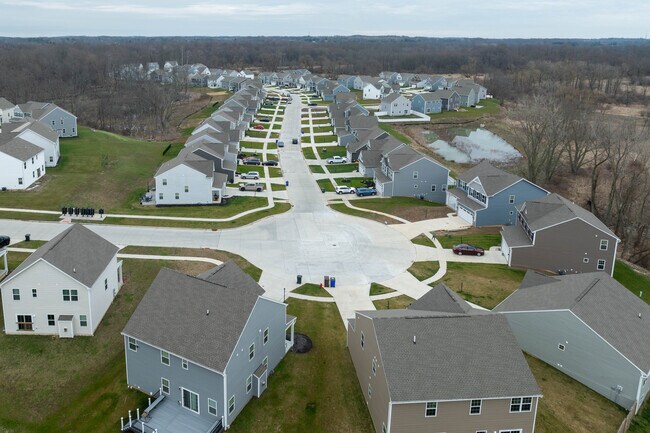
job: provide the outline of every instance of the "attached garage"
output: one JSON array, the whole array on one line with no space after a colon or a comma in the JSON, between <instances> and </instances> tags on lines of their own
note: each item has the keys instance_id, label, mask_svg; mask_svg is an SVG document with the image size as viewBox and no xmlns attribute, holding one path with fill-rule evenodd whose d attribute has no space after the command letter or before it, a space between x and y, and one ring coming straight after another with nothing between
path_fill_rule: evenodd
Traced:
<instances>
[{"instance_id":1,"label":"attached garage","mask_svg":"<svg viewBox=\"0 0 650 433\"><path fill-rule=\"evenodd\" d=\"M457 210L458 216L465 220L466 221L470 224L474 225L474 212L466 208L460 204L458 204L458 208Z\"/></svg>"}]
</instances>

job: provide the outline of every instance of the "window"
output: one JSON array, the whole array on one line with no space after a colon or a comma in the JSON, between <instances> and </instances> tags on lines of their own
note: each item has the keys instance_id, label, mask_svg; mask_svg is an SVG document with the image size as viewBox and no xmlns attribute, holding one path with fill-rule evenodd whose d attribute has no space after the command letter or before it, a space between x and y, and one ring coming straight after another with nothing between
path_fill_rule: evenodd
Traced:
<instances>
[{"instance_id":1,"label":"window","mask_svg":"<svg viewBox=\"0 0 650 433\"><path fill-rule=\"evenodd\" d=\"M66 130L64 127L63 132L63 134L66 134Z\"/></svg>"},{"instance_id":2,"label":"window","mask_svg":"<svg viewBox=\"0 0 650 433\"><path fill-rule=\"evenodd\" d=\"M164 196L163 193L159 193L159 200L162 200Z\"/></svg>"},{"instance_id":3,"label":"window","mask_svg":"<svg viewBox=\"0 0 650 433\"><path fill-rule=\"evenodd\" d=\"M264 330L263 337L263 344L265 345L269 340L269 328L267 328Z\"/></svg>"},{"instance_id":4,"label":"window","mask_svg":"<svg viewBox=\"0 0 650 433\"><path fill-rule=\"evenodd\" d=\"M426 403L425 412L425 417L435 417L437 414L437 402L428 402Z\"/></svg>"},{"instance_id":5,"label":"window","mask_svg":"<svg viewBox=\"0 0 650 433\"><path fill-rule=\"evenodd\" d=\"M199 412L199 395L189 390L182 388L182 406L198 414Z\"/></svg>"},{"instance_id":6,"label":"window","mask_svg":"<svg viewBox=\"0 0 650 433\"><path fill-rule=\"evenodd\" d=\"M20 289L13 289L12 292L13 296L13 300L17 301L20 300Z\"/></svg>"},{"instance_id":7,"label":"window","mask_svg":"<svg viewBox=\"0 0 650 433\"><path fill-rule=\"evenodd\" d=\"M18 178L18 184L21 185L23 184L23 178Z\"/></svg>"},{"instance_id":8,"label":"window","mask_svg":"<svg viewBox=\"0 0 650 433\"><path fill-rule=\"evenodd\" d=\"M55 326L55 316L52 314L48 314L47 316L48 326Z\"/></svg>"},{"instance_id":9,"label":"window","mask_svg":"<svg viewBox=\"0 0 650 433\"><path fill-rule=\"evenodd\" d=\"M372 397L372 389L371 384L368 384L368 388L367 392L368 394L368 398L371 399Z\"/></svg>"},{"instance_id":10,"label":"window","mask_svg":"<svg viewBox=\"0 0 650 433\"><path fill-rule=\"evenodd\" d=\"M419 174L418 171L413 171L413 179L418 179Z\"/></svg>"},{"instance_id":11,"label":"window","mask_svg":"<svg viewBox=\"0 0 650 433\"><path fill-rule=\"evenodd\" d=\"M167 179L162 179L162 185L165 186L167 185Z\"/></svg>"},{"instance_id":12,"label":"window","mask_svg":"<svg viewBox=\"0 0 650 433\"><path fill-rule=\"evenodd\" d=\"M49 162L53 162L53 158L51 155L49 158Z\"/></svg>"},{"instance_id":13,"label":"window","mask_svg":"<svg viewBox=\"0 0 650 433\"><path fill-rule=\"evenodd\" d=\"M583 263L589 263L590 259L588 258L583 258Z\"/></svg>"},{"instance_id":14,"label":"window","mask_svg":"<svg viewBox=\"0 0 650 433\"><path fill-rule=\"evenodd\" d=\"M476 431L476 433L488 433L487 430L478 430L480 431Z\"/></svg>"},{"instance_id":15,"label":"window","mask_svg":"<svg viewBox=\"0 0 650 433\"><path fill-rule=\"evenodd\" d=\"M60 124L63 125L64 123L63 119L61 117L60 122Z\"/></svg>"},{"instance_id":16,"label":"window","mask_svg":"<svg viewBox=\"0 0 650 433\"><path fill-rule=\"evenodd\" d=\"M170 365L170 353L162 350L160 351L161 359L161 363L168 366Z\"/></svg>"},{"instance_id":17,"label":"window","mask_svg":"<svg viewBox=\"0 0 650 433\"><path fill-rule=\"evenodd\" d=\"M24 162L24 169L26 169L27 164L28 163Z\"/></svg>"},{"instance_id":18,"label":"window","mask_svg":"<svg viewBox=\"0 0 650 433\"><path fill-rule=\"evenodd\" d=\"M32 331L33 329L32 315L17 315L17 322L18 330L28 331Z\"/></svg>"},{"instance_id":19,"label":"window","mask_svg":"<svg viewBox=\"0 0 650 433\"><path fill-rule=\"evenodd\" d=\"M514 195L509 195L509 204L514 204L515 202L516 196Z\"/></svg>"},{"instance_id":20,"label":"window","mask_svg":"<svg viewBox=\"0 0 650 433\"><path fill-rule=\"evenodd\" d=\"M132 337L128 337L128 345L129 349L135 352L137 352L138 344L137 346L137 341Z\"/></svg>"},{"instance_id":21,"label":"window","mask_svg":"<svg viewBox=\"0 0 650 433\"><path fill-rule=\"evenodd\" d=\"M433 192L437 191L435 190L437 189L435 184L432 184L431 187L431 191Z\"/></svg>"},{"instance_id":22,"label":"window","mask_svg":"<svg viewBox=\"0 0 650 433\"><path fill-rule=\"evenodd\" d=\"M79 316L80 326L83 327L87 327L88 323L87 322L87 316L85 315L81 315Z\"/></svg>"},{"instance_id":23,"label":"window","mask_svg":"<svg viewBox=\"0 0 650 433\"><path fill-rule=\"evenodd\" d=\"M360 344L363 349L364 347L364 341L365 337L362 331L361 333Z\"/></svg>"},{"instance_id":24,"label":"window","mask_svg":"<svg viewBox=\"0 0 650 433\"><path fill-rule=\"evenodd\" d=\"M180 194L179 193L175 193L175 198L177 201L180 197Z\"/></svg>"},{"instance_id":25,"label":"window","mask_svg":"<svg viewBox=\"0 0 650 433\"><path fill-rule=\"evenodd\" d=\"M189 186L185 186L184 188L184 192L188 193L189 191Z\"/></svg>"},{"instance_id":26,"label":"window","mask_svg":"<svg viewBox=\"0 0 650 433\"><path fill-rule=\"evenodd\" d=\"M562 351L565 351L565 345L560 343L558 345L558 349Z\"/></svg>"},{"instance_id":27,"label":"window","mask_svg":"<svg viewBox=\"0 0 650 433\"><path fill-rule=\"evenodd\" d=\"M252 387L252 374L251 376L250 374L246 380L246 393L248 393L251 391Z\"/></svg>"},{"instance_id":28,"label":"window","mask_svg":"<svg viewBox=\"0 0 650 433\"><path fill-rule=\"evenodd\" d=\"M208 413L212 415L217 416L217 402L214 400L210 398L208 398Z\"/></svg>"},{"instance_id":29,"label":"window","mask_svg":"<svg viewBox=\"0 0 650 433\"><path fill-rule=\"evenodd\" d=\"M186 359L182 359L181 361L182 367L183 369L188 370L188 361Z\"/></svg>"},{"instance_id":30,"label":"window","mask_svg":"<svg viewBox=\"0 0 650 433\"><path fill-rule=\"evenodd\" d=\"M63 300L66 301L78 301L78 291L75 289L63 289Z\"/></svg>"},{"instance_id":31,"label":"window","mask_svg":"<svg viewBox=\"0 0 650 433\"><path fill-rule=\"evenodd\" d=\"M55 121L53 119L52 121L52 125L54 126L55 125Z\"/></svg>"},{"instance_id":32,"label":"window","mask_svg":"<svg viewBox=\"0 0 650 433\"><path fill-rule=\"evenodd\" d=\"M266 367L268 367L268 356L266 356L263 360L262 364Z\"/></svg>"},{"instance_id":33,"label":"window","mask_svg":"<svg viewBox=\"0 0 650 433\"><path fill-rule=\"evenodd\" d=\"M109 289L108 288L108 281L106 277L104 282L105 290Z\"/></svg>"},{"instance_id":34,"label":"window","mask_svg":"<svg viewBox=\"0 0 650 433\"><path fill-rule=\"evenodd\" d=\"M608 247L608 240L604 239L603 238L600 242L600 250L603 251L607 251Z\"/></svg>"},{"instance_id":35,"label":"window","mask_svg":"<svg viewBox=\"0 0 650 433\"><path fill-rule=\"evenodd\" d=\"M372 369L373 375L375 375L376 377L377 363L377 359L375 358L373 358L372 363Z\"/></svg>"},{"instance_id":36,"label":"window","mask_svg":"<svg viewBox=\"0 0 650 433\"><path fill-rule=\"evenodd\" d=\"M165 378L161 378L161 392L164 394L169 395L170 393L170 382L169 380Z\"/></svg>"},{"instance_id":37,"label":"window","mask_svg":"<svg viewBox=\"0 0 650 433\"><path fill-rule=\"evenodd\" d=\"M228 401L228 414L231 414L235 409L235 396L232 396Z\"/></svg>"},{"instance_id":38,"label":"window","mask_svg":"<svg viewBox=\"0 0 650 433\"><path fill-rule=\"evenodd\" d=\"M602 259L599 259L597 265L597 270L603 270L605 269L606 261Z\"/></svg>"},{"instance_id":39,"label":"window","mask_svg":"<svg viewBox=\"0 0 650 433\"><path fill-rule=\"evenodd\" d=\"M255 354L255 345L253 342L249 347L249 361L250 361L254 358Z\"/></svg>"},{"instance_id":40,"label":"window","mask_svg":"<svg viewBox=\"0 0 650 433\"><path fill-rule=\"evenodd\" d=\"M76 130L73 126L72 131L74 134L76 131Z\"/></svg>"},{"instance_id":41,"label":"window","mask_svg":"<svg viewBox=\"0 0 650 433\"><path fill-rule=\"evenodd\" d=\"M470 415L476 415L481 413L481 406L482 400L478 399L479 400L471 400L470 405Z\"/></svg>"}]
</instances>

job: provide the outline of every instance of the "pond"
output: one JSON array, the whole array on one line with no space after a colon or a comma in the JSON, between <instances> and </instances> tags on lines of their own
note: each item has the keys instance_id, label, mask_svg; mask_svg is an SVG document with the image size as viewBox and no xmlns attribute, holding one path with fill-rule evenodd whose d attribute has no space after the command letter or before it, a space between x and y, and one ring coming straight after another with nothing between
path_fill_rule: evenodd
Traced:
<instances>
[{"instance_id":1,"label":"pond","mask_svg":"<svg viewBox=\"0 0 650 433\"><path fill-rule=\"evenodd\" d=\"M485 160L499 162L510 162L519 158L522 156L514 147L497 135L485 129L480 128L471 130L465 128L452 130L452 133L457 134L450 143L441 139L434 133L425 133L425 138L432 143L426 145L445 159L459 163L471 163Z\"/></svg>"}]
</instances>

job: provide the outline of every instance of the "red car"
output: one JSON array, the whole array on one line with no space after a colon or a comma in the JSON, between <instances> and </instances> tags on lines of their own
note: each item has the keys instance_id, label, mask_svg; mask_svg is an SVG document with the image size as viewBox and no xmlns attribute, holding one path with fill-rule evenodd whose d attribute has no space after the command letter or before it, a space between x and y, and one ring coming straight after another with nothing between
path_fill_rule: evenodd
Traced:
<instances>
[{"instance_id":1,"label":"red car","mask_svg":"<svg viewBox=\"0 0 650 433\"><path fill-rule=\"evenodd\" d=\"M454 245L452 250L454 254L461 255L472 255L481 256L484 254L484 250L481 248L467 244L457 244L459 245Z\"/></svg>"},{"instance_id":2,"label":"red car","mask_svg":"<svg viewBox=\"0 0 650 433\"><path fill-rule=\"evenodd\" d=\"M260 130L264 129L265 128L261 125L257 125L253 127L253 129Z\"/></svg>"}]
</instances>

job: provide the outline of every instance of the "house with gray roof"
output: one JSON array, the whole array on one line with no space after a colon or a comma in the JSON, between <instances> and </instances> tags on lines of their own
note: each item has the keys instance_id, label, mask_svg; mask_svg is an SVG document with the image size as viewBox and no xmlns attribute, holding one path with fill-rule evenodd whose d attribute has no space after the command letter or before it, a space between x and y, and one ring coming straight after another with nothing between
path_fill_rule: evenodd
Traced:
<instances>
[{"instance_id":1,"label":"house with gray roof","mask_svg":"<svg viewBox=\"0 0 650 433\"><path fill-rule=\"evenodd\" d=\"M3 97L0 97L0 129L3 123L8 123L14 116L16 105L12 103Z\"/></svg>"},{"instance_id":2,"label":"house with gray roof","mask_svg":"<svg viewBox=\"0 0 650 433\"><path fill-rule=\"evenodd\" d=\"M0 283L5 333L15 335L54 335L63 338L72 338L76 336L93 336L122 284L122 262L117 260L117 247L81 224L73 224L35 251Z\"/></svg>"},{"instance_id":3,"label":"house with gray roof","mask_svg":"<svg viewBox=\"0 0 650 433\"><path fill-rule=\"evenodd\" d=\"M449 169L431 157L406 146L386 154L382 154L379 169L374 169L374 179L376 187L378 193L386 197L400 196L420 198L439 203L445 203L449 176Z\"/></svg>"},{"instance_id":4,"label":"house with gray roof","mask_svg":"<svg viewBox=\"0 0 650 433\"><path fill-rule=\"evenodd\" d=\"M44 150L45 164L46 167L53 167L57 165L60 158L60 149L59 134L48 125L35 119L25 119L21 121L5 124L0 133L0 142L4 142L17 137L36 145Z\"/></svg>"},{"instance_id":5,"label":"house with gray roof","mask_svg":"<svg viewBox=\"0 0 650 433\"><path fill-rule=\"evenodd\" d=\"M439 98L442 102L442 109L449 111L459 110L461 103L461 98L459 94L454 90L450 90L438 89L431 93L435 96Z\"/></svg>"},{"instance_id":6,"label":"house with gray roof","mask_svg":"<svg viewBox=\"0 0 650 433\"><path fill-rule=\"evenodd\" d=\"M384 113L388 116L400 116L409 115L411 112L411 100L407 98L399 93L390 93L382 98L380 104L380 112Z\"/></svg>"},{"instance_id":7,"label":"house with gray roof","mask_svg":"<svg viewBox=\"0 0 650 433\"><path fill-rule=\"evenodd\" d=\"M626 409L638 412L650 390L650 306L603 271L571 275L552 276L529 270L520 287L493 310L505 316L521 348Z\"/></svg>"},{"instance_id":8,"label":"house with gray roof","mask_svg":"<svg viewBox=\"0 0 650 433\"><path fill-rule=\"evenodd\" d=\"M454 86L453 89L460 97L460 105L464 107L471 107L475 106L478 101L477 96L476 90L471 86Z\"/></svg>"},{"instance_id":9,"label":"house with gray roof","mask_svg":"<svg viewBox=\"0 0 650 433\"><path fill-rule=\"evenodd\" d=\"M411 101L411 106L412 110L425 114L429 114L440 113L442 110L442 100L440 96L432 92L427 92L425 93L421 93L414 96Z\"/></svg>"},{"instance_id":10,"label":"house with gray roof","mask_svg":"<svg viewBox=\"0 0 650 433\"><path fill-rule=\"evenodd\" d=\"M226 263L196 277L163 268L153 282L122 332L124 340L128 386L139 390L152 397L150 406L144 410L146 415L122 426L123 430L150 431L157 429L157 433L200 432L211 433L228 429L250 400L260 397L267 387L268 379L293 344L293 331L296 318L286 314L286 304L263 297L264 291L256 282L233 263Z\"/></svg>"},{"instance_id":11,"label":"house with gray roof","mask_svg":"<svg viewBox=\"0 0 650 433\"><path fill-rule=\"evenodd\" d=\"M45 175L45 165L46 159L44 149L22 138L10 133L4 133L0 135L0 168L0 189L19 190L24 190L30 187L38 180Z\"/></svg>"},{"instance_id":12,"label":"house with gray roof","mask_svg":"<svg viewBox=\"0 0 650 433\"><path fill-rule=\"evenodd\" d=\"M421 432L506 432L533 433L538 402L541 393L505 317L473 310L468 304L443 285L439 285L405 310L357 311L354 319L350 319L348 325L347 344L364 398L376 433Z\"/></svg>"},{"instance_id":13,"label":"house with gray roof","mask_svg":"<svg viewBox=\"0 0 650 433\"><path fill-rule=\"evenodd\" d=\"M448 190L446 204L451 208L456 211L459 216L471 224L478 226L501 225L515 225L517 211L516 207L527 201L541 198L547 195L548 191L521 177L502 170L485 160L460 174L457 179L457 188Z\"/></svg>"},{"instance_id":14,"label":"house with gray roof","mask_svg":"<svg viewBox=\"0 0 650 433\"><path fill-rule=\"evenodd\" d=\"M360 148L358 157L359 165L359 172L365 177L373 177L374 179L375 170L379 168L380 170L383 156L385 156L398 149L408 146L391 135L387 134L374 139L368 140L367 144Z\"/></svg>"},{"instance_id":15,"label":"house with gray roof","mask_svg":"<svg viewBox=\"0 0 650 433\"><path fill-rule=\"evenodd\" d=\"M15 110L15 116L19 118L30 118L41 121L49 126L57 132L59 136L64 138L69 137L75 137L78 135L77 122L77 117L68 111L52 103L28 101L30 102L18 105Z\"/></svg>"},{"instance_id":16,"label":"house with gray roof","mask_svg":"<svg viewBox=\"0 0 650 433\"><path fill-rule=\"evenodd\" d=\"M603 271L613 276L617 247L620 239L602 222L590 212L557 194L550 194L538 199L527 201L516 207L516 224L503 227L501 232L502 238L501 251L510 266L547 271L557 273L579 273Z\"/></svg>"}]
</instances>

